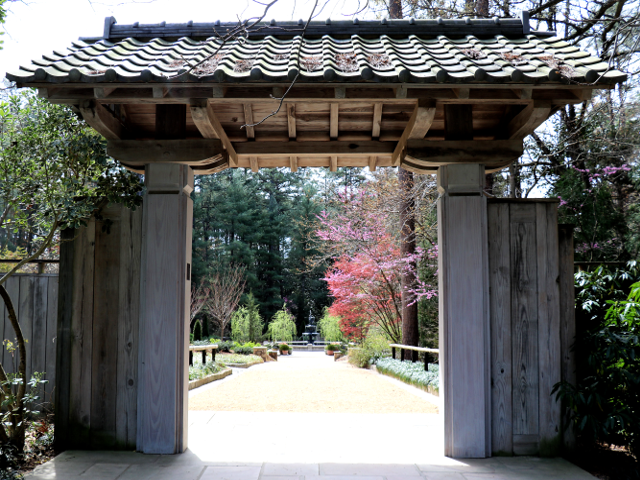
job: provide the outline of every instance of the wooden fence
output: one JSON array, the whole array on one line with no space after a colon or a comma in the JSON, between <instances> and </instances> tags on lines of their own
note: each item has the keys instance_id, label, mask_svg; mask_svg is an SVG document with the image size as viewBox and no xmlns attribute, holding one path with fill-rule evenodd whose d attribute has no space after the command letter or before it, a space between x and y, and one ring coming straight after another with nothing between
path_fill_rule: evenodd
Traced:
<instances>
[{"instance_id":1,"label":"wooden fence","mask_svg":"<svg viewBox=\"0 0 640 480\"><path fill-rule=\"evenodd\" d=\"M34 372L45 372L44 378L49 381L44 386L39 388L39 396L45 404L50 404L53 400L54 384L55 386L57 318L58 298L58 274L17 274L7 279L5 286L13 302L23 334L27 340L26 357L26 371L28 380ZM15 344L16 335L9 320L5 305L0 318L0 339L11 341ZM8 373L17 371L18 354L13 355L4 344L0 357L4 368Z\"/></svg>"}]
</instances>

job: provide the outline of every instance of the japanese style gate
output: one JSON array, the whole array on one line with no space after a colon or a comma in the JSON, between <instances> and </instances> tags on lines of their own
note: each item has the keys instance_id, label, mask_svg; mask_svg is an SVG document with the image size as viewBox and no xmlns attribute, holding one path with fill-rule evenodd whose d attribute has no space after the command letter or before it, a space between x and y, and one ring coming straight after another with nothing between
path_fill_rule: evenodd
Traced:
<instances>
[{"instance_id":1,"label":"japanese style gate","mask_svg":"<svg viewBox=\"0 0 640 480\"><path fill-rule=\"evenodd\" d=\"M143 213L111 208L104 216L114 222L109 236L93 221L62 248L56 401L56 440L61 448L133 448L146 453L180 453L187 448L187 364L193 176L233 168L289 167L292 171L306 167L401 167L420 174L438 174L438 202L441 358L445 425L445 454L454 457L485 457L494 454L555 454L562 443L560 406L550 394L554 382L571 377L571 281L564 292L558 278L571 278L570 242L559 245L555 202L489 201L483 193L485 173L503 170L523 153L523 139L561 106L589 101L593 88L611 88L625 76L548 33L530 31L527 15L517 19L340 21L312 22L301 41L302 23L271 21L243 41L223 41L217 36L233 25L197 24L119 25L109 17L102 38L85 39L7 75L21 86L35 87L48 101L73 105L87 122L108 140L108 152L129 169L145 174L146 191ZM252 126L273 111L288 88L281 110L266 121ZM559 247L569 252L559 258Z\"/></svg>"}]
</instances>

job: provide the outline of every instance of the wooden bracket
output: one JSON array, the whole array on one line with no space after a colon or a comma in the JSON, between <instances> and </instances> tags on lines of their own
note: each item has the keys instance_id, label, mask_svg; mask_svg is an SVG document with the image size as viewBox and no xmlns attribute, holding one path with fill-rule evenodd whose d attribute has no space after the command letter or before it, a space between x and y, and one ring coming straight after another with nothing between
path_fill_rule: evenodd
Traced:
<instances>
[{"instance_id":1,"label":"wooden bracket","mask_svg":"<svg viewBox=\"0 0 640 480\"><path fill-rule=\"evenodd\" d=\"M286 103L287 112L288 130L289 137L292 141L297 137L296 126L296 107L294 103Z\"/></svg>"},{"instance_id":2,"label":"wooden bracket","mask_svg":"<svg viewBox=\"0 0 640 480\"><path fill-rule=\"evenodd\" d=\"M257 173L259 172L259 168L258 161L256 156L251 156L250 159L251 172Z\"/></svg>"},{"instance_id":3,"label":"wooden bracket","mask_svg":"<svg viewBox=\"0 0 640 480\"><path fill-rule=\"evenodd\" d=\"M291 172L295 172L294 173L298 171L298 160L296 156L295 155L291 155L290 158L290 166Z\"/></svg>"},{"instance_id":4,"label":"wooden bracket","mask_svg":"<svg viewBox=\"0 0 640 480\"><path fill-rule=\"evenodd\" d=\"M247 126L245 127L248 140L255 140L255 131L253 126L249 126L254 123L253 113L251 104L247 103L243 105L245 118L244 119Z\"/></svg>"},{"instance_id":5,"label":"wooden bracket","mask_svg":"<svg viewBox=\"0 0 640 480\"><path fill-rule=\"evenodd\" d=\"M380 135L383 104L381 103L374 103L373 121L372 130L372 139L377 140Z\"/></svg>"},{"instance_id":6,"label":"wooden bracket","mask_svg":"<svg viewBox=\"0 0 640 480\"><path fill-rule=\"evenodd\" d=\"M548 118L551 112L551 107L548 103L536 102L528 105L512 119L508 126L508 131L507 138L512 139L523 139L529 135L541 124Z\"/></svg>"},{"instance_id":7,"label":"wooden bracket","mask_svg":"<svg viewBox=\"0 0 640 480\"><path fill-rule=\"evenodd\" d=\"M79 109L82 116L86 123L108 140L117 140L123 137L123 127L120 121L106 108L97 102L89 100L90 101L84 101L80 104Z\"/></svg>"},{"instance_id":8,"label":"wooden bracket","mask_svg":"<svg viewBox=\"0 0 640 480\"><path fill-rule=\"evenodd\" d=\"M370 156L369 159L369 171L373 172L376 171L377 161L377 156Z\"/></svg>"},{"instance_id":9,"label":"wooden bracket","mask_svg":"<svg viewBox=\"0 0 640 480\"><path fill-rule=\"evenodd\" d=\"M332 155L330 161L330 171L332 172L336 172L337 170L337 155Z\"/></svg>"},{"instance_id":10,"label":"wooden bracket","mask_svg":"<svg viewBox=\"0 0 640 480\"><path fill-rule=\"evenodd\" d=\"M193 121L204 138L217 138L221 140L223 145L227 152L229 157L230 166L234 168L238 166L238 161L236 152L224 129L221 125L216 116L213 107L207 101L199 103L195 102L190 108Z\"/></svg>"},{"instance_id":11,"label":"wooden bracket","mask_svg":"<svg viewBox=\"0 0 640 480\"><path fill-rule=\"evenodd\" d=\"M97 99L105 99L112 93L117 89L114 87L96 87L92 90L94 90L94 97Z\"/></svg>"},{"instance_id":12,"label":"wooden bracket","mask_svg":"<svg viewBox=\"0 0 640 480\"><path fill-rule=\"evenodd\" d=\"M419 99L418 103L414 109L413 113L408 122L403 133L394 150L392 157L392 166L396 166L400 165L402 156L406 146L408 139L423 139L431 126L436 112L435 101L430 99Z\"/></svg>"},{"instance_id":13,"label":"wooden bracket","mask_svg":"<svg viewBox=\"0 0 640 480\"><path fill-rule=\"evenodd\" d=\"M433 169L443 165L462 163L482 164L489 168L504 168L523 154L523 145L521 140L510 140L478 141L470 140L462 141L458 140L442 141L418 140L408 140L406 148L406 160L420 167L425 167Z\"/></svg>"}]
</instances>

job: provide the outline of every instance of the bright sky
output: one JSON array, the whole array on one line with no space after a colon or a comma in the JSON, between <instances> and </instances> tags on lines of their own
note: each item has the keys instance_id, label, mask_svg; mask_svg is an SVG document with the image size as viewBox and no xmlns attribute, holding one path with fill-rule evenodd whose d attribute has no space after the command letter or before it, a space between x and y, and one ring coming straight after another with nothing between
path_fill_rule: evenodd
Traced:
<instances>
[{"instance_id":1,"label":"bright sky","mask_svg":"<svg viewBox=\"0 0 640 480\"><path fill-rule=\"evenodd\" d=\"M102 0L19 0L8 4L10 11L5 26L6 34L2 36L4 47L0 52L0 78L4 78L5 73L55 50L65 48L80 37L102 36L105 16L114 16L119 24L168 22L173 23L192 21L196 22L235 21L239 16L244 19L261 14L264 8L252 0ZM280 0L267 14L266 19L287 20L307 19L316 0ZM328 18L342 19L358 10L358 0L320 0L319 4L328 4L317 16L318 21ZM358 18L366 18L361 12Z\"/></svg>"}]
</instances>

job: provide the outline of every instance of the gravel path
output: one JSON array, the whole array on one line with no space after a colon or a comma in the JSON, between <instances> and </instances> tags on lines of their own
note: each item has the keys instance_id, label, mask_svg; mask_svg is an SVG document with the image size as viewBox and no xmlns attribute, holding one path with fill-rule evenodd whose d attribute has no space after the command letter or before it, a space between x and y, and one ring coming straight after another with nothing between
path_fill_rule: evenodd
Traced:
<instances>
[{"instance_id":1,"label":"gravel path","mask_svg":"<svg viewBox=\"0 0 640 480\"><path fill-rule=\"evenodd\" d=\"M407 390L394 385L373 371L356 368L343 361L335 362L333 358L322 353L296 352L292 356L279 357L278 362L271 362L255 366L235 378L231 375L228 380L194 395L189 396L189 410L264 412L348 413L438 413L438 407Z\"/></svg>"}]
</instances>

